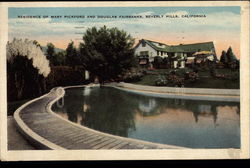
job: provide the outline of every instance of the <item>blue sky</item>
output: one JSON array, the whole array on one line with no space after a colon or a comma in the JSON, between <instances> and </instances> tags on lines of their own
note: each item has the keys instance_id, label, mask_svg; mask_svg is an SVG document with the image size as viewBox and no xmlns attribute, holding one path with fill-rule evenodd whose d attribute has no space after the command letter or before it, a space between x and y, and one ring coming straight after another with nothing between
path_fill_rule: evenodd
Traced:
<instances>
[{"instance_id":1,"label":"blue sky","mask_svg":"<svg viewBox=\"0 0 250 168\"><path fill-rule=\"evenodd\" d=\"M193 14L202 13L207 14L217 12L219 11L224 12L231 12L236 14L240 14L240 7L236 6L230 6L228 7L104 7L68 7L54 8L50 7L44 8L9 8L9 18L16 18L18 14L19 15L46 15L44 14L51 15L67 15L72 14L70 15L89 14L87 15L106 14L121 15L130 14L141 13L149 11L152 11L156 13L154 14L162 14L170 12L182 11L186 11Z\"/></svg>"},{"instance_id":2,"label":"blue sky","mask_svg":"<svg viewBox=\"0 0 250 168\"><path fill-rule=\"evenodd\" d=\"M51 42L60 48L65 48L72 39L77 45L81 36L77 32L85 32L87 28L94 26L99 27L105 25L108 27L117 27L126 31L138 40L144 38L162 42L169 44L189 43L207 41L214 41L218 48L218 54L222 49L226 50L229 45L236 49L239 48L240 26L240 7L236 6L229 6L225 7L86 7L68 8L70 7L56 8L49 7L43 8L9 8L9 39L15 38L27 38L39 41L42 45L46 45L47 42ZM173 15L171 14L183 15L202 14L206 15L206 18L179 18L175 19L171 18L151 19L146 18L140 19L96 19L83 18L79 19L64 19L66 18L54 19L50 18L44 19L24 19L16 18L20 15L46 15L50 16L59 15L63 16L66 15L128 15ZM85 28L79 29L74 28L80 26Z\"/></svg>"}]
</instances>

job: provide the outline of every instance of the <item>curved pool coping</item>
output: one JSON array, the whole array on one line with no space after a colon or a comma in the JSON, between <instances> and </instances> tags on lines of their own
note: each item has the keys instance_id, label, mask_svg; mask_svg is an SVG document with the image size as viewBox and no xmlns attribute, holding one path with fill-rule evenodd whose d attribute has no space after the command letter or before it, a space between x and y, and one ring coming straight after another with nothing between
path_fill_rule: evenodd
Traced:
<instances>
[{"instance_id":1,"label":"curved pool coping","mask_svg":"<svg viewBox=\"0 0 250 168\"><path fill-rule=\"evenodd\" d=\"M14 113L14 117L15 125L16 125L18 130L32 145L38 147L36 148L47 149L62 150L66 149L53 143L42 137L36 133L22 120L20 116L20 112L27 106L32 103L47 96L48 96L49 93L48 93L44 95L27 102L17 109Z\"/></svg>"},{"instance_id":2,"label":"curved pool coping","mask_svg":"<svg viewBox=\"0 0 250 168\"><path fill-rule=\"evenodd\" d=\"M121 82L119 83L112 83L105 85L108 86L115 87L115 88L129 92L148 96L167 98L187 99L192 100L200 100L217 101L238 102L240 102L240 89L219 89L199 88L188 88L168 87L164 87L150 86L140 85L128 83Z\"/></svg>"},{"instance_id":3,"label":"curved pool coping","mask_svg":"<svg viewBox=\"0 0 250 168\"><path fill-rule=\"evenodd\" d=\"M184 147L164 144L151 142L142 140L124 137L119 136L106 133L95 130L72 122L60 116L54 112L53 112L51 108L54 103L60 99L65 95L65 89L81 87L96 87L100 85L96 85L90 84L92 85L83 85L62 87L53 88L50 92L55 91L56 91L57 95L57 97L51 101L50 101L46 107L46 111L52 115L58 118L59 118L65 122L65 124L70 124L79 128L87 130L99 135L108 137L112 137L122 141L138 143L144 145L152 145L156 146L156 149L190 149L186 147ZM42 149L63 150L68 150L42 137L33 131L28 125L24 123L20 116L20 112L28 105L32 103L49 95L49 93L46 94L40 97L34 99L26 103L17 109L14 114L14 118L18 129L24 136L30 142L35 146Z\"/></svg>"}]
</instances>

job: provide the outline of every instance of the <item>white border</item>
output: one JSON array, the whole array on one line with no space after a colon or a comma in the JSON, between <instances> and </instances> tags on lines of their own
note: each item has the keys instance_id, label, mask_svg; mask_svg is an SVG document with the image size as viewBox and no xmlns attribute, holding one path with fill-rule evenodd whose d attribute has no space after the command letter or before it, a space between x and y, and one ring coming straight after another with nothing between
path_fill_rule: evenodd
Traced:
<instances>
[{"instance_id":1,"label":"white border","mask_svg":"<svg viewBox=\"0 0 250 168\"><path fill-rule=\"evenodd\" d=\"M0 123L1 127L1 149L0 156L2 160L78 160L151 160L174 159L230 159L249 158L249 95L250 91L249 88L250 84L249 77L250 76L249 69L249 2L245 1L219 1L185 2L187 1L179 2L175 1L173 2L38 2L20 3L16 2L8 3L0 3L1 31L0 39L1 41L0 49L1 53L0 62L1 71L0 75L1 84L0 82L1 90L0 99L1 115L1 119ZM7 40L8 28L7 21L7 7L48 7L53 7L97 7L118 6L116 7L129 6L182 6L241 6L242 10L241 15L241 71L240 83L241 93L241 149L198 149L176 150L166 149L168 150L97 150L99 151L87 150L53 151L36 150L34 151L7 151L7 122L6 89L6 58L5 47Z\"/></svg>"}]
</instances>

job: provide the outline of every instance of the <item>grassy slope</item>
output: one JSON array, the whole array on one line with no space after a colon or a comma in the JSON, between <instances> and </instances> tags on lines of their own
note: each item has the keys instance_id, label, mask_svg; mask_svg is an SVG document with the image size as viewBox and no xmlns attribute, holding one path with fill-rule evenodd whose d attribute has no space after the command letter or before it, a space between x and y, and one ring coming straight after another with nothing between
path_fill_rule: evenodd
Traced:
<instances>
[{"instance_id":1,"label":"grassy slope","mask_svg":"<svg viewBox=\"0 0 250 168\"><path fill-rule=\"evenodd\" d=\"M199 71L199 79L194 83L190 83L185 85L185 87L194 88L207 88L234 89L239 89L239 81L235 80L227 79L222 79L214 78L210 76L209 71ZM155 80L158 78L159 74L166 72L168 73L171 70L165 69L167 70L161 69L159 70L157 70L153 71L159 73L157 74L149 74L144 76L141 81L135 82L134 83L134 84L138 84L145 85L154 86L155 84ZM228 69L216 69L216 72L219 74L223 74L229 76L236 72L234 72Z\"/></svg>"}]
</instances>

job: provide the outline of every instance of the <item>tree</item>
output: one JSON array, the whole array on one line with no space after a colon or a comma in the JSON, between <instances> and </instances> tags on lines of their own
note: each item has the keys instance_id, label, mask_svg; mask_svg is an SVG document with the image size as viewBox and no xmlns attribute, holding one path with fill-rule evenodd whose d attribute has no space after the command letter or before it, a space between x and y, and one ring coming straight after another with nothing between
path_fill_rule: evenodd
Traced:
<instances>
[{"instance_id":1,"label":"tree","mask_svg":"<svg viewBox=\"0 0 250 168\"><path fill-rule=\"evenodd\" d=\"M52 43L48 43L47 46L47 51L46 49L47 55L46 53L47 58L50 62L51 65L55 65L56 64L55 61L56 63L55 52L55 47Z\"/></svg>"},{"instance_id":2,"label":"tree","mask_svg":"<svg viewBox=\"0 0 250 168\"><path fill-rule=\"evenodd\" d=\"M239 68L239 61L234 54L231 47L229 47L226 54L228 59L228 66L232 69Z\"/></svg>"},{"instance_id":3,"label":"tree","mask_svg":"<svg viewBox=\"0 0 250 168\"><path fill-rule=\"evenodd\" d=\"M6 47L7 55L7 70L8 92L8 100L13 100L33 97L37 96L44 92L46 88L44 78L47 77L50 72L49 62L39 46L33 41L17 39L15 39L11 42L8 42Z\"/></svg>"},{"instance_id":4,"label":"tree","mask_svg":"<svg viewBox=\"0 0 250 168\"><path fill-rule=\"evenodd\" d=\"M237 59L233 52L231 47L229 47L227 51L226 55L228 59L228 62L231 63L238 61L237 60Z\"/></svg>"},{"instance_id":5,"label":"tree","mask_svg":"<svg viewBox=\"0 0 250 168\"><path fill-rule=\"evenodd\" d=\"M105 80L114 79L116 78L125 71L136 65L135 64L135 60L133 48L134 43L134 39L128 34L124 31L117 28L108 28L104 26L99 29L95 27L89 28L85 33L83 37L84 42L80 44L80 54L82 63L86 70L90 71L91 74L98 77L101 82Z\"/></svg>"},{"instance_id":6,"label":"tree","mask_svg":"<svg viewBox=\"0 0 250 168\"><path fill-rule=\"evenodd\" d=\"M55 54L55 65L65 65L66 63L65 64L66 60L66 56L65 51L61 51Z\"/></svg>"},{"instance_id":7,"label":"tree","mask_svg":"<svg viewBox=\"0 0 250 168\"><path fill-rule=\"evenodd\" d=\"M33 43L35 45L41 49L42 51L42 48L38 41L34 40Z\"/></svg>"},{"instance_id":8,"label":"tree","mask_svg":"<svg viewBox=\"0 0 250 168\"><path fill-rule=\"evenodd\" d=\"M226 65L228 62L228 60L226 52L223 50L220 58L220 62L221 62Z\"/></svg>"},{"instance_id":9,"label":"tree","mask_svg":"<svg viewBox=\"0 0 250 168\"><path fill-rule=\"evenodd\" d=\"M80 64L80 61L78 57L77 51L74 45L74 43L72 40L68 45L66 51L66 63L68 66L75 67L75 66Z\"/></svg>"}]
</instances>

